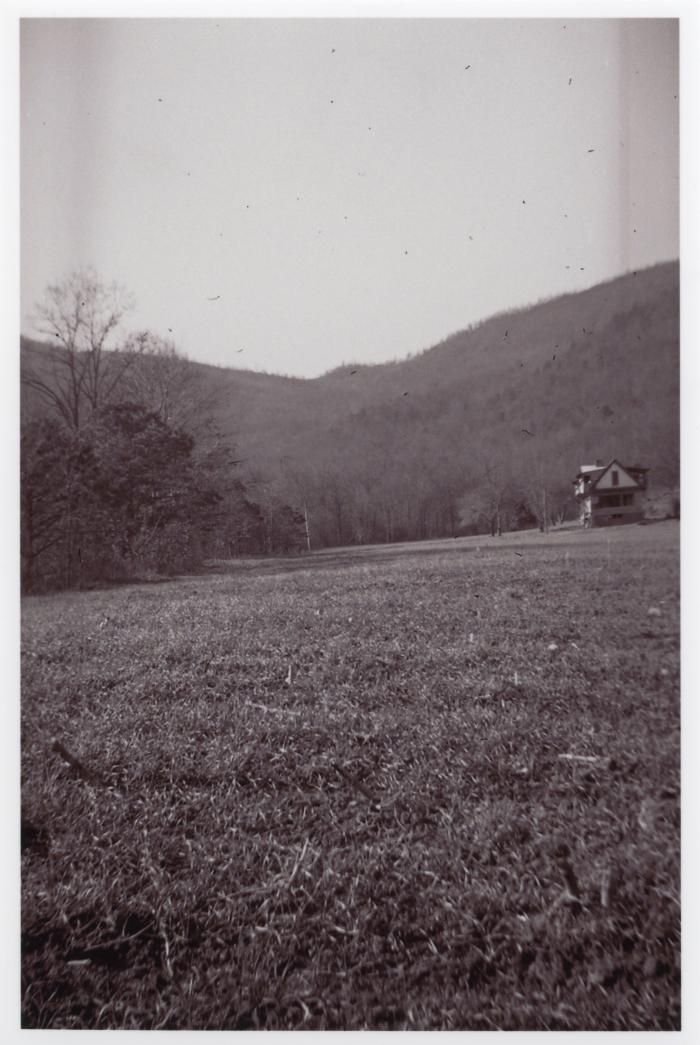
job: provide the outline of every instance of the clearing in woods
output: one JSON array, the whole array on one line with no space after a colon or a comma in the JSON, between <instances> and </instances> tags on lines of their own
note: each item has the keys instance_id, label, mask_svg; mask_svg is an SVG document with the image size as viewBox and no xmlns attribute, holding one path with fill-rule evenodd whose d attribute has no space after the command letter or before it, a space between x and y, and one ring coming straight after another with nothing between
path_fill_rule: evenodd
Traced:
<instances>
[{"instance_id":1,"label":"clearing in woods","mask_svg":"<svg viewBox=\"0 0 700 1045\"><path fill-rule=\"evenodd\" d=\"M502 1029L674 1029L680 1026L679 791L679 525L667 522L609 530L483 537L381 548L345 549L295 559L219 564L213 574L160 583L24 599L22 644L23 924L22 1025L33 1028Z\"/></svg>"}]
</instances>

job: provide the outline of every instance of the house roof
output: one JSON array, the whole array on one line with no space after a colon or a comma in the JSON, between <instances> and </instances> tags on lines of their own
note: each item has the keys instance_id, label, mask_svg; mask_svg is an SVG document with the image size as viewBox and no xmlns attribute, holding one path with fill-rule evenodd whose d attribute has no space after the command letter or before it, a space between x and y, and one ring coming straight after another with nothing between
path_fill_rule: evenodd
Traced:
<instances>
[{"instance_id":1,"label":"house roof","mask_svg":"<svg viewBox=\"0 0 700 1045\"><path fill-rule=\"evenodd\" d=\"M626 489L637 488L638 484L635 477L650 471L637 465L629 467L623 465L616 459L612 459L607 465L601 466L582 465L576 479L587 479L591 481L590 490L595 489L602 477L615 465L632 479L632 485L625 483L619 485L616 489Z\"/></svg>"},{"instance_id":2,"label":"house roof","mask_svg":"<svg viewBox=\"0 0 700 1045\"><path fill-rule=\"evenodd\" d=\"M596 477L604 472L607 466L582 465L575 479L584 478L592 478Z\"/></svg>"}]
</instances>

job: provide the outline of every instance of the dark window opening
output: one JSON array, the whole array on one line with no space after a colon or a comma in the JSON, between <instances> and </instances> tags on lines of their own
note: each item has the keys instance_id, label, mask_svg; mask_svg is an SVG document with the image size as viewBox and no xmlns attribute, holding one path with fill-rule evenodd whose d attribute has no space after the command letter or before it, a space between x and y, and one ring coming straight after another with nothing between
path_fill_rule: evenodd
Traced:
<instances>
[{"instance_id":1,"label":"dark window opening","mask_svg":"<svg viewBox=\"0 0 700 1045\"><path fill-rule=\"evenodd\" d=\"M610 494L608 495L602 495L599 499L597 507L601 508L618 507L620 506L620 494Z\"/></svg>"},{"instance_id":2,"label":"dark window opening","mask_svg":"<svg viewBox=\"0 0 700 1045\"><path fill-rule=\"evenodd\" d=\"M619 474L617 470L613 470L612 473L612 485L615 486L619 486Z\"/></svg>"}]
</instances>

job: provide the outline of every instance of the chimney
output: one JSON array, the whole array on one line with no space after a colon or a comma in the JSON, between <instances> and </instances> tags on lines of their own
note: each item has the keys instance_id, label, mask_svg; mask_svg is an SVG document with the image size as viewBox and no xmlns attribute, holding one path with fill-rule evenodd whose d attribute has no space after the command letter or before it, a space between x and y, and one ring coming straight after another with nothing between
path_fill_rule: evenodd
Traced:
<instances>
[{"instance_id":1,"label":"chimney","mask_svg":"<svg viewBox=\"0 0 700 1045\"><path fill-rule=\"evenodd\" d=\"M596 459L596 467L602 467L603 465L603 461L600 459Z\"/></svg>"}]
</instances>

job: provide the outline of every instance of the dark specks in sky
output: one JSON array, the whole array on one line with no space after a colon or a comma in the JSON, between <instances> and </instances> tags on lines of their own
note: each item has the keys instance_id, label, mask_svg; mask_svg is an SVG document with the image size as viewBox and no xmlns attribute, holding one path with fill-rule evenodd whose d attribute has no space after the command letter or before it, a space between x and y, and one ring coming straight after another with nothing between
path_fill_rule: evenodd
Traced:
<instances>
[{"instance_id":1,"label":"dark specks in sky","mask_svg":"<svg viewBox=\"0 0 700 1045\"><path fill-rule=\"evenodd\" d=\"M221 295L218 295L214 297L208 297L207 300L211 301L215 301L220 299Z\"/></svg>"},{"instance_id":2,"label":"dark specks in sky","mask_svg":"<svg viewBox=\"0 0 700 1045\"><path fill-rule=\"evenodd\" d=\"M330 67L322 57L323 53L330 54L334 57L337 51L334 45L326 51L327 37L325 42L321 44L321 48L318 49L312 45L311 50L316 52L317 62L320 58L321 71L318 74L318 78L315 85L317 89L320 85L320 90L314 90L315 100L316 105L321 105L320 112L322 113L322 107L323 95L329 86L337 86L341 89L343 103L341 106L341 116L343 118L349 106L355 105L354 115L351 108L351 114L360 118L352 121L352 125L348 124L348 134L351 130L355 135L358 148L354 155L358 158L367 158L368 162L372 162L372 177L369 183L365 182L365 191L373 190L369 197L363 192L356 190L356 194L358 206L355 205L355 201L349 198L346 201L353 211L353 228L356 232L352 230L344 235L339 234L339 228L337 224L337 219L340 209L337 205L337 200L335 201L336 205L333 209L335 213L334 217L330 212L323 213L320 209L315 213L316 207L322 205L314 199L314 186L307 185L307 190L310 196L302 198L299 194L295 198L298 203L303 200L307 203L307 207L300 209L295 219L294 228L300 230L299 234L305 236L308 244L310 242L309 238L314 218L328 221L324 229L318 229L317 237L325 236L324 243L310 253L313 258L318 251L324 251L324 253L330 250L330 246L335 237L338 242L338 246L339 252L347 248L346 237L350 235L358 235L358 241L352 238L350 242L350 246L355 246L356 242L360 246L364 245L364 239L360 240L359 237L365 235L364 229L367 222L360 220L363 216L361 207L364 202L368 206L377 207L376 213L382 213L380 206L382 199L380 193L389 190L385 187L390 183L384 178L377 179L377 174L382 172L380 162L374 155L370 156L372 148L363 138L361 129L362 125L361 121L362 117L366 118L367 111L366 104L369 99L371 104L371 95L364 96L361 91L359 100L353 96L353 91L347 91L341 83L334 82L337 76L341 75L341 70L345 69L345 62L349 58L347 46L345 52L347 58L338 60L340 64ZM456 54L453 59L452 65L453 73L445 79L440 80L441 87L454 94L456 87L457 89L455 97L459 99L463 98L465 90L472 90L465 87L463 91L460 84L450 77L456 77L456 60L464 60L463 55ZM242 216L239 216L240 228L245 235L253 236L258 234L256 222L266 209L261 207L262 197L256 193L256 215L251 216L251 223L242 221ZM372 135L376 145L384 137L385 133L391 133L393 129L390 125L390 121L385 118L386 114L385 110L378 108L375 110L380 118L380 131L379 136ZM413 258L412 265L403 270L401 270L403 274L402 279L413 270L416 264L420 264L426 252L421 240L415 240L412 236L412 241L416 242L417 251ZM546 186L543 194L543 184L535 182L537 188L536 201L535 207L538 213L538 220L541 206L547 197ZM574 158L577 153L580 158L582 153L578 153L578 149L582 147L582 137L587 136L584 131L584 135L578 136L578 143L572 135L567 145L567 150L573 144ZM352 151L348 150L345 156L345 161L350 160L350 165L346 166L342 173L344 177L351 176L350 172L352 169ZM553 259L549 259L549 263L546 267L549 271L549 278L556 280L556 270L551 263L551 260L557 261L556 256ZM507 195L509 194L511 199L515 197L514 189L518 187L516 182L511 182L510 186L505 186ZM226 235L221 231L217 234L217 238L226 238L227 242L231 242L231 237L233 234L232 228L228 228ZM286 195L286 200L290 201L289 192L294 190L287 184L286 189L286 193L283 188L279 195L280 200ZM565 65L560 65L559 70L551 69L557 81L560 74L564 78L562 74L565 73ZM581 218L580 209L577 205L572 222L577 226ZM586 177L593 177L599 165L593 165L593 168L585 168ZM210 38L209 42L213 50L213 54L217 56L224 53L216 48L216 42ZM564 245L564 231L556 228L556 223L554 233L560 237L560 245ZM356 170L356 176L363 178L369 177L369 172L362 169ZM568 214L564 214L564 219L567 220L567 228L570 229L572 236L576 235L576 231L568 220ZM477 258L477 263L481 260L480 253L481 248L475 248L476 254L470 253L469 258ZM201 163L198 169L198 186L200 185L203 173L205 170ZM348 253L341 256L350 259L348 263L356 263L356 255ZM150 85L147 83L144 84L145 89L143 95L150 93L149 86L151 90L155 84L152 79ZM459 237L459 232L457 227L453 231L456 240L455 247L458 251ZM476 238L471 234L466 234L462 231L461 235L467 235L468 241L472 246ZM333 96L326 95L326 102L334 107L335 100ZM162 123L150 109L149 119L158 123ZM211 238L214 234L214 230L210 224L208 234L209 243L211 246ZM480 245L484 242L485 238L483 229L480 224ZM387 233L388 245L391 253L391 244L389 238L391 235L391 229L389 225ZM471 71L471 63L466 62L462 69L464 71ZM349 220L349 214L339 215L346 225ZM644 247L646 247L648 239L647 226L645 225ZM164 96L156 96L157 104L164 104ZM566 79L570 87L573 83L573 74L570 74ZM360 155L360 150L364 141L364 149L367 154L366 157ZM392 141L390 137L385 146L388 151L392 146ZM238 204L245 209L253 209L251 204ZM578 281L574 280L572 281L564 281L565 286L573 285ZM373 125L364 125L370 134L373 132ZM169 105L169 115L168 120L172 119L173 107ZM208 313L209 318L213 321L218 313ZM567 25L560 23L560 31L569 29ZM182 107L177 103L174 110L179 114ZM215 25L218 31L223 28L223 23L216 23ZM532 187L532 182L523 180L527 188ZM189 178L193 176L191 170L186 170L186 176ZM521 198L521 205L528 205L526 198ZM595 272L594 274L597 279L598 267L597 262L594 266ZM511 214L503 218L503 222L513 217L512 210ZM586 95L588 99L589 84L586 83L585 87ZM410 252L405 248L402 253L405 256L409 256ZM587 148L587 152L591 154L598 149ZM214 208L217 203L211 202L212 213L215 213ZM217 250L217 254L226 249L225 245ZM524 178L528 176L527 170L523 167L523 172ZM502 338L506 341L509 333L506 331ZM566 265L566 270L573 270L574 266ZM322 200L323 204L327 206L327 201L325 195ZM205 192L201 192L201 196L205 199L208 194ZM662 91L658 93L668 98L668 94ZM273 101L275 97L274 92L268 96ZM463 251L462 245L462 257L466 262L466 256ZM176 160L180 157L175 157L176 169L179 164ZM530 219L526 219L525 225L533 218L532 214ZM648 70L645 66L645 78L648 74ZM478 81L472 80L472 88ZM171 125L168 121L166 129L170 129ZM393 249L397 249L396 243L394 239ZM579 271L584 275L584 270L582 266ZM573 199L574 188L571 188L571 194ZM593 265L593 260L589 257L589 263ZM376 200L373 194L376 190L377 195ZM563 111L562 116L570 115ZM176 191L177 187L175 184L172 191ZM33 113L36 119L36 107ZM184 192L184 187L180 186L180 190ZM638 230L634 229L634 233L638 235ZM207 299L212 301L219 299L218 298ZM185 333L179 329L179 335ZM231 23L227 22L227 30ZM159 68L154 63L154 69ZM187 158L186 152L182 158ZM577 68L577 75L581 74ZM292 109L296 113L296 106ZM187 190L188 194L194 190ZM403 229L406 233L411 231ZM168 83L164 84L168 89ZM189 158L195 158L191 154ZM289 201L285 205L289 207ZM561 275L557 278L561 281ZM196 202L198 197L194 197L195 201ZM43 126L47 125L45 120ZM320 114L317 108L317 115ZM638 241L635 240L635 247ZM484 70L479 75L480 78ZM334 165L333 173L336 169ZM551 202L556 201L556 197ZM228 351L232 351L229 346ZM479 54L476 59L479 60ZM596 136L595 133L590 136ZM510 193L507 192L510 187ZM577 28L574 32L578 32ZM595 126L591 129L595 130ZM543 165L545 160L543 157ZM398 257L394 254L394 258ZM638 260L635 256L634 260ZM335 124L335 117L333 123ZM360 223L358 227L358 220ZM343 246L341 249L341 242Z\"/></svg>"},{"instance_id":3,"label":"dark specks in sky","mask_svg":"<svg viewBox=\"0 0 700 1045\"><path fill-rule=\"evenodd\" d=\"M409 395L408 391L404 391L402 394L404 397Z\"/></svg>"},{"instance_id":4,"label":"dark specks in sky","mask_svg":"<svg viewBox=\"0 0 700 1045\"><path fill-rule=\"evenodd\" d=\"M529 436L533 436L533 433L528 430L524 428L521 428L521 432Z\"/></svg>"}]
</instances>

